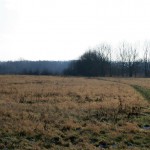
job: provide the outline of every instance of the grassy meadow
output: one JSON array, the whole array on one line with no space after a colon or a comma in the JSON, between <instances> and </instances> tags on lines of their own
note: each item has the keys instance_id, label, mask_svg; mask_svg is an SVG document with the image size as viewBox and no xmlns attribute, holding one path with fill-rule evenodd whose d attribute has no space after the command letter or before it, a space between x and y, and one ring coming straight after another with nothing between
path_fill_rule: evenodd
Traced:
<instances>
[{"instance_id":1,"label":"grassy meadow","mask_svg":"<svg viewBox=\"0 0 150 150\"><path fill-rule=\"evenodd\" d=\"M78 78L72 77L33 76L17 76L0 76L0 149L17 150L45 150L50 149L55 150L89 150L112 149L131 149L136 150L140 149L147 150L150 148L150 98L150 79L145 78L128 78L124 79L120 78L86 78L82 77Z\"/></svg>"}]
</instances>

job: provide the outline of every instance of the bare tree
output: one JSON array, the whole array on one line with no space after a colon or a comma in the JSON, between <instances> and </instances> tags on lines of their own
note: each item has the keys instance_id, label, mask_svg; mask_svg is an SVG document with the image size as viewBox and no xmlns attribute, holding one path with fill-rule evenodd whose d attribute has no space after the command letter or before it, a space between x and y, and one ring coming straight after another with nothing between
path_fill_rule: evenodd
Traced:
<instances>
[{"instance_id":1,"label":"bare tree","mask_svg":"<svg viewBox=\"0 0 150 150\"><path fill-rule=\"evenodd\" d=\"M136 77L136 63L138 54L137 49L136 47L126 42L124 42L120 45L119 50L119 52L121 64L121 75L124 76L126 75L126 72L130 78L131 77L133 76L133 72Z\"/></svg>"},{"instance_id":2,"label":"bare tree","mask_svg":"<svg viewBox=\"0 0 150 150\"><path fill-rule=\"evenodd\" d=\"M145 42L144 47L144 61L143 59L144 63L144 71L145 77L148 77L149 75L149 69L150 55L149 57L150 53L150 43L149 42Z\"/></svg>"},{"instance_id":3,"label":"bare tree","mask_svg":"<svg viewBox=\"0 0 150 150\"><path fill-rule=\"evenodd\" d=\"M127 50L127 57L128 67L128 71L129 77L132 77L133 76L133 72L136 77L136 60L138 55L137 50L137 48L132 46L133 45L128 45Z\"/></svg>"},{"instance_id":4,"label":"bare tree","mask_svg":"<svg viewBox=\"0 0 150 150\"><path fill-rule=\"evenodd\" d=\"M127 47L125 42L123 42L119 47L119 54L121 65L121 74L124 78L125 74L125 68L126 66L125 65L127 61Z\"/></svg>"},{"instance_id":5,"label":"bare tree","mask_svg":"<svg viewBox=\"0 0 150 150\"><path fill-rule=\"evenodd\" d=\"M112 50L110 45L106 43L104 43L100 44L98 47L97 45L97 50L102 57L103 55L103 58L105 61L106 59L109 64L109 65L107 63L107 67L108 66L110 67L108 68L104 68L106 67L103 63L103 68L104 66L103 70L107 70L110 77L111 75L112 77L112 70L111 65L112 61L111 52Z\"/></svg>"},{"instance_id":6,"label":"bare tree","mask_svg":"<svg viewBox=\"0 0 150 150\"><path fill-rule=\"evenodd\" d=\"M138 59L138 52L136 47L134 47L133 52L133 71L135 78L137 74L138 62L137 57Z\"/></svg>"}]
</instances>

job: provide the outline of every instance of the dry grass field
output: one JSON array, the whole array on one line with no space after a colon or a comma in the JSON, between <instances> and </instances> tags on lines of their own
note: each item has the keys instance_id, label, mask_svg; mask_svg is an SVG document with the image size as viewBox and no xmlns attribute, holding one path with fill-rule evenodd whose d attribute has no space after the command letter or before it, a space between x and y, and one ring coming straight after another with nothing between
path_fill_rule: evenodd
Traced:
<instances>
[{"instance_id":1,"label":"dry grass field","mask_svg":"<svg viewBox=\"0 0 150 150\"><path fill-rule=\"evenodd\" d=\"M147 150L150 148L150 107L149 103L137 89L132 86L139 86L147 89L147 95L150 88L150 79L130 79L96 78L85 78L63 77L37 76L0 76L0 149L5 150L44 150L48 149L77 150L89 150L112 149L131 149L136 150L140 149Z\"/></svg>"}]
</instances>

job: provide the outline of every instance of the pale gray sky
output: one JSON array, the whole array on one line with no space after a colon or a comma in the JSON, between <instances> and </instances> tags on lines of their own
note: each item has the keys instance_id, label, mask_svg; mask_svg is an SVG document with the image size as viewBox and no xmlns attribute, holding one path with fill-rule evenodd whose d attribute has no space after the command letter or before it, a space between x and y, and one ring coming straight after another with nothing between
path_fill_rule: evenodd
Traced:
<instances>
[{"instance_id":1,"label":"pale gray sky","mask_svg":"<svg viewBox=\"0 0 150 150\"><path fill-rule=\"evenodd\" d=\"M150 0L0 0L0 60L15 60L22 58L30 60L65 60L76 59L90 47L94 47L102 42L107 42L113 45L114 48L117 44L122 41L137 42L142 42L150 39Z\"/></svg>"}]
</instances>

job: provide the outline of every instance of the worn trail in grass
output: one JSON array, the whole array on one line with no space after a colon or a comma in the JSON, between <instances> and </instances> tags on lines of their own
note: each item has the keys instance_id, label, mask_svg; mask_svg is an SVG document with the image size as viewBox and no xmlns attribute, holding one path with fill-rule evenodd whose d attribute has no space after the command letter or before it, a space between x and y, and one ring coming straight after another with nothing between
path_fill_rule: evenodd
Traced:
<instances>
[{"instance_id":1,"label":"worn trail in grass","mask_svg":"<svg viewBox=\"0 0 150 150\"><path fill-rule=\"evenodd\" d=\"M100 80L111 81L111 82L123 84L128 85L134 88L138 93L142 95L144 99L150 103L150 79L148 78L126 78L128 79L120 78L119 79L113 78L100 78ZM139 117L134 117L134 119L133 120L137 122L142 129L147 130L148 133L150 129L150 105L146 105L148 106L144 107L142 112Z\"/></svg>"}]
</instances>

